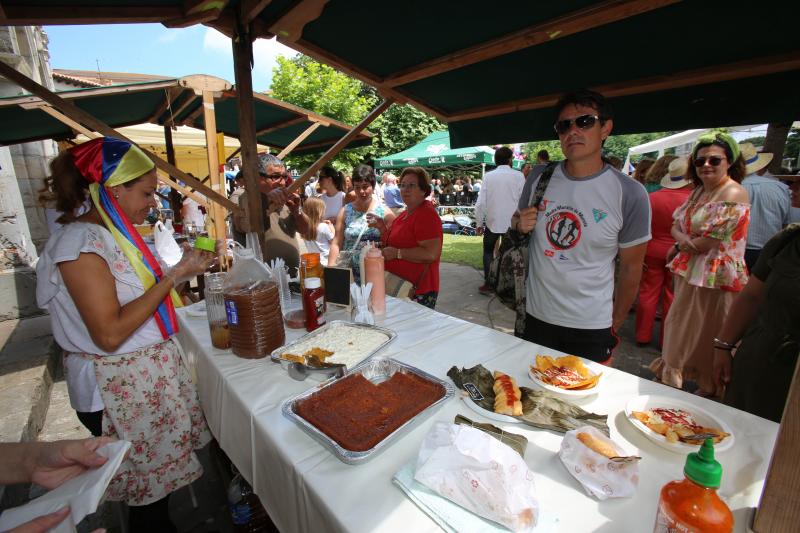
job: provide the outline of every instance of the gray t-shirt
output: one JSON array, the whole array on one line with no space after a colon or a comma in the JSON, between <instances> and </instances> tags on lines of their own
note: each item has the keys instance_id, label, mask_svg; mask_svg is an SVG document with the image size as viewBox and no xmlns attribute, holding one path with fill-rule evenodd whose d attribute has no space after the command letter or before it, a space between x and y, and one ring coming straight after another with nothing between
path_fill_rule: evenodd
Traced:
<instances>
[{"instance_id":1,"label":"gray t-shirt","mask_svg":"<svg viewBox=\"0 0 800 533\"><path fill-rule=\"evenodd\" d=\"M569 177L562 162L554 171L539 208L537 223L529 247L530 268L526 285L526 311L536 318L554 325L582 329L601 329L610 327L612 322L612 302L614 286L614 261L619 249L638 245L650 240L650 208L648 194L642 185L607 164L599 173L580 179ZM541 172L532 172L520 202L520 208L528 205L537 180Z\"/></svg>"}]
</instances>

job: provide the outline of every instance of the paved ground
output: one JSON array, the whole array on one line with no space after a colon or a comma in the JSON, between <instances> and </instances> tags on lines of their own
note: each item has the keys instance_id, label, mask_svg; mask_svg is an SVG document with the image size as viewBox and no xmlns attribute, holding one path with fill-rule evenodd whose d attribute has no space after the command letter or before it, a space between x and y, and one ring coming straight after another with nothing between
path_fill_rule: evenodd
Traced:
<instances>
[{"instance_id":1,"label":"paved ground","mask_svg":"<svg viewBox=\"0 0 800 533\"><path fill-rule=\"evenodd\" d=\"M175 492L170 501L171 516L181 532L201 533L214 531L233 532L226 505L226 489L231 477L230 465L220 461L220 456L207 448L199 454L207 474L192 485L192 490L185 488ZM482 273L472 267L452 264L441 264L441 290L436 310L513 335L514 314L495 298L481 295L477 289L482 283ZM21 321L0 323L0 341L10 340L3 351L11 352L0 368L0 397L5 398L25 387L31 368L42 364L47 357L41 354L34 362L24 354L46 353L51 341L48 316ZM84 437L88 435L70 407L63 376L56 370L50 397L50 404L39 439L46 440ZM648 379L653 378L646 365L659 354L655 347L637 347L633 341L634 314L631 314L620 332L622 341L615 354L614 367ZM120 525L123 521L124 509L120 504L105 504L100 512L81 523L78 531L87 532L99 527L105 527L112 533L123 531ZM19 409L14 409L4 422L10 425L23 423Z\"/></svg>"}]
</instances>

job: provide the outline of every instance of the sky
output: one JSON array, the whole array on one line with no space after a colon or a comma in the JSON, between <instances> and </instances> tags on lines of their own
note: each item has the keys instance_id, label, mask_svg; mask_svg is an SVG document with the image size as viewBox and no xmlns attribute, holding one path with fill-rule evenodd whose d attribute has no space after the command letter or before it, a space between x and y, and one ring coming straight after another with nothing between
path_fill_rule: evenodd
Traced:
<instances>
[{"instance_id":1,"label":"sky","mask_svg":"<svg viewBox=\"0 0 800 533\"><path fill-rule=\"evenodd\" d=\"M234 83L233 59L230 39L214 29L199 25L181 29L171 29L158 24L122 24L114 25L46 26L45 30L49 38L49 48L52 68L87 70L100 71L151 74L178 77L193 74L213 75ZM270 87L276 55L293 56L297 52L273 40L257 39L254 44L253 86L256 91L265 91Z\"/></svg>"}]
</instances>

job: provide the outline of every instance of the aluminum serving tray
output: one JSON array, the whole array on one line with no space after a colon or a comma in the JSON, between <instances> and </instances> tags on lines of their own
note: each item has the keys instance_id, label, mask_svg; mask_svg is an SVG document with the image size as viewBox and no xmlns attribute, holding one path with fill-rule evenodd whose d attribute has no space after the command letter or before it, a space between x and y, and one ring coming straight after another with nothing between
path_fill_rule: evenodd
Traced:
<instances>
[{"instance_id":1,"label":"aluminum serving tray","mask_svg":"<svg viewBox=\"0 0 800 533\"><path fill-rule=\"evenodd\" d=\"M293 421L312 437L319 442L344 463L354 465L361 464L371 459L389 447L392 443L408 433L421 422L440 408L443 404L454 396L454 387L452 383L435 377L421 370L390 358L374 358L360 364L349 371L346 375L359 373L375 384L389 379L395 372L411 373L442 386L445 392L442 397L399 427L371 449L364 451L351 451L344 448L295 412L296 404L327 387L334 385L338 380L328 382L284 401L282 408L283 415Z\"/></svg>"},{"instance_id":2,"label":"aluminum serving tray","mask_svg":"<svg viewBox=\"0 0 800 533\"><path fill-rule=\"evenodd\" d=\"M340 325L345 325L349 327L367 329L385 334L387 336L387 340L368 353L359 363L347 369L349 371L368 360L397 337L397 333L389 329L373 325L358 323L353 323L341 320L336 320L328 323L313 331L308 333L292 342L276 349L271 354L271 361L278 362L286 369L290 361L282 358L281 354L288 352L296 345L320 335L330 328ZM313 373L309 379L313 379Z\"/></svg>"}]
</instances>

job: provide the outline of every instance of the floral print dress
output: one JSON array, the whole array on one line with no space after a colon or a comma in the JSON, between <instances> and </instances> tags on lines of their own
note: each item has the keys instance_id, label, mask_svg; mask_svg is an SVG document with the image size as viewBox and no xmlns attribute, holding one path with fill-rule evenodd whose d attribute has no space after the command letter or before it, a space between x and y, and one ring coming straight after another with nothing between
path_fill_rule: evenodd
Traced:
<instances>
[{"instance_id":1,"label":"floral print dress","mask_svg":"<svg viewBox=\"0 0 800 533\"><path fill-rule=\"evenodd\" d=\"M344 236L342 250L348 253L355 282L360 284L360 266L359 259L360 251L368 242L379 243L381 239L380 231L376 228L368 227L366 216L367 211L359 211L354 208L352 203L345 205ZM383 204L377 204L379 205L370 211L382 219L385 215L385 208Z\"/></svg>"},{"instance_id":2,"label":"floral print dress","mask_svg":"<svg viewBox=\"0 0 800 533\"><path fill-rule=\"evenodd\" d=\"M701 254L690 254L686 252L679 252L667 266L675 274L684 277L688 284L696 286L734 292L740 292L747 283L748 275L744 260L744 255L749 222L750 204L724 201L716 201L700 204L691 198L676 210L673 217L679 224L680 230L691 237L707 237L720 240L719 246Z\"/></svg>"}]
</instances>

